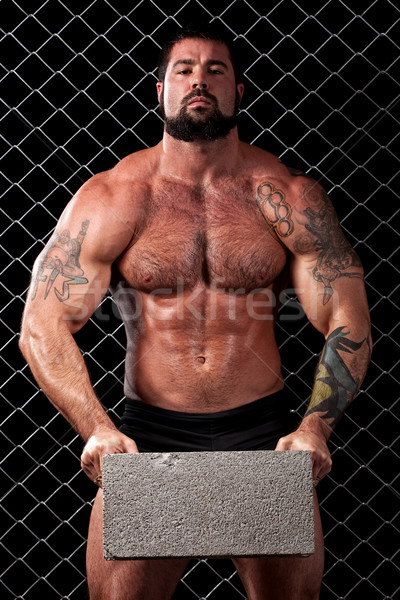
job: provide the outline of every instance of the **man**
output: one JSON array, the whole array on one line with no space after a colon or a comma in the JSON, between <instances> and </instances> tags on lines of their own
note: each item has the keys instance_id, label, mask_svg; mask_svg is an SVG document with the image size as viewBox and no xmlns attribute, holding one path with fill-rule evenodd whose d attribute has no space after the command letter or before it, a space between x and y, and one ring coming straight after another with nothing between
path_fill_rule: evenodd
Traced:
<instances>
[{"instance_id":1,"label":"man","mask_svg":"<svg viewBox=\"0 0 400 600\"><path fill-rule=\"evenodd\" d=\"M53 236L36 262L23 320L21 347L41 388L86 442L81 465L88 476L101 487L102 454L145 451L232 449L311 450L315 485L332 467L326 440L357 391L365 373L370 355L369 317L360 261L343 235L329 199L317 182L289 169L270 153L238 141L236 114L244 86L236 81L232 51L220 37L186 30L165 47L160 60L157 92L165 124L163 139L157 146L129 155L111 170L97 175L84 184L66 208ZM125 391L127 401L120 431L114 426L97 399L73 336L91 316L110 285L125 324L127 335ZM287 283L289 276L310 322L326 337L309 406L297 430L291 421L274 332L277 298ZM89 527L87 570L91 600L169 599L187 564L187 560L131 561L105 561L102 554L101 489L98 490ZM250 599L318 599L323 569L323 538L315 493L316 554L306 558L258 558L233 560ZM64 249L63 265L74 265L73 279L50 259ZM79 240L73 249L60 238Z\"/></svg>"}]
</instances>

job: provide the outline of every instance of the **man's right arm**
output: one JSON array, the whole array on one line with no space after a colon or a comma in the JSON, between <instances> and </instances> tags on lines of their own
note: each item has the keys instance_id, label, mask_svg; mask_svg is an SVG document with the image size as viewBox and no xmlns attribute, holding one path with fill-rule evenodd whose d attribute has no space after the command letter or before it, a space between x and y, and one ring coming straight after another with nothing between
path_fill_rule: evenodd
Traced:
<instances>
[{"instance_id":1,"label":"man's right arm","mask_svg":"<svg viewBox=\"0 0 400 600\"><path fill-rule=\"evenodd\" d=\"M82 468L94 482L101 473L103 453L137 452L136 443L119 432L102 407L91 384L84 360L73 336L88 320L104 296L110 281L112 263L128 245L132 238L132 227L125 217L122 203L115 204L110 194L110 188L104 180L106 176L102 174L93 178L86 183L68 205L61 218L52 237L35 262L30 289L27 296L21 331L20 348L28 363L36 380L46 395L80 435L86 443L82 458Z\"/></svg>"}]
</instances>

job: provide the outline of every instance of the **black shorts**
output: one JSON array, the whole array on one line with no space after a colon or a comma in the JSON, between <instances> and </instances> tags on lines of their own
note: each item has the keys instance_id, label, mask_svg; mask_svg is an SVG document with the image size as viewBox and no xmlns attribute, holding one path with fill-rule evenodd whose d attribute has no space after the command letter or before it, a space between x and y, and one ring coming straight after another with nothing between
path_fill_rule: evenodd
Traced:
<instances>
[{"instance_id":1,"label":"black shorts","mask_svg":"<svg viewBox=\"0 0 400 600\"><path fill-rule=\"evenodd\" d=\"M139 400L127 399L119 430L134 440L140 452L202 451L241 450L273 450L279 438L293 431L297 427L298 419L288 406L287 393L286 389L233 409L212 413L191 413L169 410L149 405Z\"/></svg>"}]
</instances>

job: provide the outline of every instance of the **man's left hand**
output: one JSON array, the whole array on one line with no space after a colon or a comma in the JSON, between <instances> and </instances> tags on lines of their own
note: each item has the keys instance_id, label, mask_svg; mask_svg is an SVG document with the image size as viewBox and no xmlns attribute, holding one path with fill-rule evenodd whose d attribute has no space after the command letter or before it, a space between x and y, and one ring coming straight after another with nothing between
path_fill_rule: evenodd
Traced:
<instances>
[{"instance_id":1,"label":"man's left hand","mask_svg":"<svg viewBox=\"0 0 400 600\"><path fill-rule=\"evenodd\" d=\"M332 465L331 455L327 445L327 440L329 436L329 426L324 424L319 416L315 414L304 419L296 431L280 439L275 449L276 451L297 450L307 450L311 452L313 481L315 485L330 472Z\"/></svg>"}]
</instances>

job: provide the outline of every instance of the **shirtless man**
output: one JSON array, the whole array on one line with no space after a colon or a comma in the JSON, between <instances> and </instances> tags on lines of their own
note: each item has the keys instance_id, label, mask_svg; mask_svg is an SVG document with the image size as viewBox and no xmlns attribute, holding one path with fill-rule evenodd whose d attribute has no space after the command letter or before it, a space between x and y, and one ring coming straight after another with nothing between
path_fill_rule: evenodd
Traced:
<instances>
[{"instance_id":1,"label":"shirtless man","mask_svg":"<svg viewBox=\"0 0 400 600\"><path fill-rule=\"evenodd\" d=\"M54 235L36 262L23 320L21 348L41 388L84 439L82 467L91 480L101 485L102 454L123 452L213 449L242 449L311 450L315 484L331 470L331 460L326 440L363 380L370 354L369 317L360 261L344 237L329 199L318 183L285 167L274 155L239 141L234 118L244 87L236 81L233 56L226 43L199 33L185 34L166 49L161 61L157 90L165 125L163 139L157 146L127 156L111 170L94 176L86 182L67 206ZM95 396L85 365L72 336L89 320L110 285L125 324L127 335L125 393L128 399L120 431L116 428ZM291 424L273 326L280 292L287 283L289 270L292 284L310 321L326 338L317 371L309 407L297 429ZM91 600L168 600L187 566L186 559L149 561L105 561L102 554L101 487L93 507L88 539L87 572ZM316 554L306 558L243 558L233 560L250 600L318 599L323 569L323 539L315 494ZM79 264L75 254L64 261L80 266L83 281L56 293L56 283L47 295L46 264L67 230L70 238L80 239ZM59 289L64 274L59 270L57 285ZM209 434L211 422L217 435ZM85 236L79 234L85 223Z\"/></svg>"}]
</instances>

